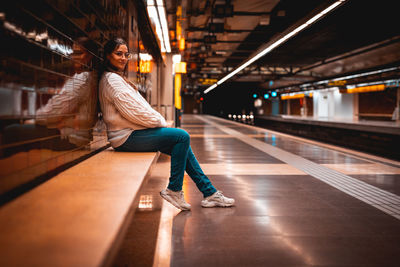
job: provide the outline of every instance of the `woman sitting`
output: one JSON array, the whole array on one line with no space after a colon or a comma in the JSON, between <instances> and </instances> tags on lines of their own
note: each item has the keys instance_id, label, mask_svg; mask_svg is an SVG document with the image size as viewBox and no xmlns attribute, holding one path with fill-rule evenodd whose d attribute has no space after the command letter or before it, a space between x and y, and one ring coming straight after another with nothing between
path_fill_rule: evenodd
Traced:
<instances>
[{"instance_id":1,"label":"woman sitting","mask_svg":"<svg viewBox=\"0 0 400 267\"><path fill-rule=\"evenodd\" d=\"M185 170L205 197L201 202L201 207L228 207L234 204L234 199L225 197L221 191L217 191L209 179L203 172L190 147L190 136L185 130L170 127L161 114L154 110L138 91L135 85L125 78L125 72L127 63L131 56L126 42L120 38L116 38L107 42L104 47L104 65L105 70L101 78L99 86L100 90L99 97L104 120L107 126L108 138L113 148L118 151L141 152L152 152L159 151L171 156L171 169L168 187L160 192L163 198L181 210L190 210L191 206L185 201L182 189L184 174Z\"/></svg>"}]
</instances>

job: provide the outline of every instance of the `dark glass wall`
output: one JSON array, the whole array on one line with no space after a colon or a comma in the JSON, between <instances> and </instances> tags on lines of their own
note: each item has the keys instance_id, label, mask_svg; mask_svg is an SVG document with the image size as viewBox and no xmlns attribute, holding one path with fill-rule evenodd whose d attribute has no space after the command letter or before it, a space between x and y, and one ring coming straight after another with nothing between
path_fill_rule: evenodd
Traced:
<instances>
[{"instance_id":1,"label":"dark glass wall","mask_svg":"<svg viewBox=\"0 0 400 267\"><path fill-rule=\"evenodd\" d=\"M0 196L33 182L37 178L105 146L106 140L103 124L98 119L97 89L98 81L97 67L101 62L102 44L112 36L127 37L129 25L127 1L105 0L100 1L92 0L71 1L43 0L27 1L14 0L2 2L0 9L0 34L1 38L0 69Z\"/></svg>"}]
</instances>

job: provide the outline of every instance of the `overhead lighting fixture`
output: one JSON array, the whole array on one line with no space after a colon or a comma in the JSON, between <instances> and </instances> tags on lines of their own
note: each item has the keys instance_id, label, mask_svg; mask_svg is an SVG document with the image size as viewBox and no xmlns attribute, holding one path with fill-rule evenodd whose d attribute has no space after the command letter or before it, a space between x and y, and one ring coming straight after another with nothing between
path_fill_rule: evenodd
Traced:
<instances>
[{"instance_id":1,"label":"overhead lighting fixture","mask_svg":"<svg viewBox=\"0 0 400 267\"><path fill-rule=\"evenodd\" d=\"M378 74L395 70L399 69L399 67L392 67L390 68L389 68L378 70L367 72L359 74L352 75L340 77L332 80L333 81L349 79L360 77L367 76L371 75Z\"/></svg>"},{"instance_id":2,"label":"overhead lighting fixture","mask_svg":"<svg viewBox=\"0 0 400 267\"><path fill-rule=\"evenodd\" d=\"M217 88L217 84L216 83L214 84L207 89L207 90L211 90L215 88L216 86Z\"/></svg>"},{"instance_id":3,"label":"overhead lighting fixture","mask_svg":"<svg viewBox=\"0 0 400 267\"><path fill-rule=\"evenodd\" d=\"M224 77L215 84L206 89L204 92L206 94L224 82L232 77L245 68L270 52L277 47L301 31L308 27L315 22L333 10L337 7L345 2L347 0L339 0L334 3L326 8L322 11L314 16L303 24L299 26L292 31L276 41L270 45L253 57L233 71Z\"/></svg>"},{"instance_id":4,"label":"overhead lighting fixture","mask_svg":"<svg viewBox=\"0 0 400 267\"><path fill-rule=\"evenodd\" d=\"M343 76L331 80L329 79L320 81L312 83L308 83L300 85L300 88L306 88L310 86L316 85L327 84L329 85L329 82L344 81L355 78L363 77L372 75L377 74L379 74L396 70L399 70L400 68L400 67L392 67L384 69L383 69L366 72L358 74Z\"/></svg>"},{"instance_id":5,"label":"overhead lighting fixture","mask_svg":"<svg viewBox=\"0 0 400 267\"><path fill-rule=\"evenodd\" d=\"M147 9L150 19L155 23L156 31L156 32L161 44L161 52L166 53L164 52L170 53L171 51L170 43L169 39L168 30L168 26L166 18L166 13L165 6L163 2L163 0L147 0Z\"/></svg>"}]
</instances>

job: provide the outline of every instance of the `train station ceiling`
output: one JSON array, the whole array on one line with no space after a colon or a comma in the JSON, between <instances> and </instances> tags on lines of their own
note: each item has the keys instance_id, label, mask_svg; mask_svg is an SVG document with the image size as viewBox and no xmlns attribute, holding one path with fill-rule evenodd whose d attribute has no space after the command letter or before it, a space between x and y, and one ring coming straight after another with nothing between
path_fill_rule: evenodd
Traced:
<instances>
[{"instance_id":1,"label":"train station ceiling","mask_svg":"<svg viewBox=\"0 0 400 267\"><path fill-rule=\"evenodd\" d=\"M398 78L400 73L400 31L396 1L370 1L348 0L330 13L273 50L231 78L230 82L250 82L259 84L260 88L288 91L293 90L300 90L301 86L307 84L314 88L318 87L318 81L339 79L343 76L351 83L383 79ZM217 80L221 79L253 56L261 49L284 33L307 20L336 1L331 0L167 0L166 4L171 38L175 52L178 52L177 21L182 25L182 35L187 43L183 53L183 60L187 62L187 89L201 91ZM362 74L353 78L354 74Z\"/></svg>"}]
</instances>

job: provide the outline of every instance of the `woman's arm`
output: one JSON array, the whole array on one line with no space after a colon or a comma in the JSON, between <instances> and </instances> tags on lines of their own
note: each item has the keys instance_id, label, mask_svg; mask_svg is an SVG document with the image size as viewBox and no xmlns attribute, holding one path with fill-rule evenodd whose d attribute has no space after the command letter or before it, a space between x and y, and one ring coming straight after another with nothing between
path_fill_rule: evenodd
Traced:
<instances>
[{"instance_id":1,"label":"woman's arm","mask_svg":"<svg viewBox=\"0 0 400 267\"><path fill-rule=\"evenodd\" d=\"M107 77L108 86L110 86L111 92L112 101L117 109L121 114L124 118L131 122L148 128L163 127L167 126L166 122L162 115L152 108L142 96L137 92L126 84L122 77L117 74L112 74Z\"/></svg>"}]
</instances>

